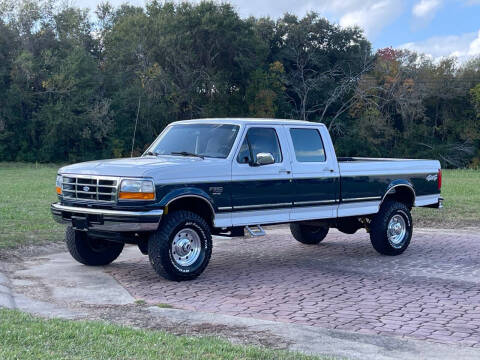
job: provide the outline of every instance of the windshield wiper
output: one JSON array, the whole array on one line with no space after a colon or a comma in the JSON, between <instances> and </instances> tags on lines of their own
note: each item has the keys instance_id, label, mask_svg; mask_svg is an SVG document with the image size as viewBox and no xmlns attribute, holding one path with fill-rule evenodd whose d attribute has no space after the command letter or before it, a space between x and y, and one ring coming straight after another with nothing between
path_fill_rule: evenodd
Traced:
<instances>
[{"instance_id":1,"label":"windshield wiper","mask_svg":"<svg viewBox=\"0 0 480 360\"><path fill-rule=\"evenodd\" d=\"M184 156L197 157L203 159L204 159L204 156L199 154L192 153L184 151L180 152L172 152L169 154L174 155L179 155Z\"/></svg>"},{"instance_id":2,"label":"windshield wiper","mask_svg":"<svg viewBox=\"0 0 480 360\"><path fill-rule=\"evenodd\" d=\"M155 152L149 151L145 153L145 155L158 156L159 154Z\"/></svg>"}]
</instances>

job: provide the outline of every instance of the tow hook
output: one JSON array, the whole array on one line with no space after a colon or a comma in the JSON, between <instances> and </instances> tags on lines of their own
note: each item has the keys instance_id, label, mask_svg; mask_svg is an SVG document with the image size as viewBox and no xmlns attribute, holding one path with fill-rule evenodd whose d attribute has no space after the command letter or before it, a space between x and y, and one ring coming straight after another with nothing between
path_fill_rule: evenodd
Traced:
<instances>
[{"instance_id":1,"label":"tow hook","mask_svg":"<svg viewBox=\"0 0 480 360\"><path fill-rule=\"evenodd\" d=\"M438 201L438 209L443 209L444 205L443 204L444 199L441 197L440 197Z\"/></svg>"}]
</instances>

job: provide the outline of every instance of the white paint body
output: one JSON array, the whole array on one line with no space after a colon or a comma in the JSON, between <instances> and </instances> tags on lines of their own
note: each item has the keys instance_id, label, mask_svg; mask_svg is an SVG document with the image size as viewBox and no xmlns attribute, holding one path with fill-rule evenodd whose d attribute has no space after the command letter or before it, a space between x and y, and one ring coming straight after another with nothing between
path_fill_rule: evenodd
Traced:
<instances>
[{"instance_id":1,"label":"white paint body","mask_svg":"<svg viewBox=\"0 0 480 360\"><path fill-rule=\"evenodd\" d=\"M338 162L333 144L327 129L324 124L293 120L252 119L202 119L176 122L170 125L193 123L233 124L239 126L238 135L227 158L223 159L174 156L144 156L136 158L107 160L81 163L67 166L58 171L62 174L82 174L107 176L152 178L156 184L175 184L259 180L296 179L316 177L324 178L333 177L415 174L436 174L440 168L440 163L435 160L391 159L357 159L351 162ZM234 226L277 223L368 215L377 213L382 202L382 197L374 197L354 202L317 204L299 207L287 206L283 208L263 210L231 208L226 212L217 212L214 217L214 227L224 228ZM246 133L251 127L267 127L276 129L283 155L282 162L264 166L253 167L247 164L240 164L235 160ZM320 132L326 152L326 162L302 163L296 161L291 137L288 130L292 128L315 128ZM425 206L439 203L440 194L415 197L414 206ZM165 130L147 150L154 148L156 143Z\"/></svg>"}]
</instances>

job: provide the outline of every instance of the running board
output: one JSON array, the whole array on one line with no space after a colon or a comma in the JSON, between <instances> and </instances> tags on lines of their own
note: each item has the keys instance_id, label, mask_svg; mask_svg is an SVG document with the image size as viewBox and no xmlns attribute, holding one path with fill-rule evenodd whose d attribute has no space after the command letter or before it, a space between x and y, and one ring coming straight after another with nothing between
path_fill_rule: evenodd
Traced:
<instances>
[{"instance_id":1,"label":"running board","mask_svg":"<svg viewBox=\"0 0 480 360\"><path fill-rule=\"evenodd\" d=\"M266 234L263 228L259 225L255 225L253 226L257 228L255 229L253 229L249 226L245 226L245 228L249 233L252 237L256 237L265 236Z\"/></svg>"}]
</instances>

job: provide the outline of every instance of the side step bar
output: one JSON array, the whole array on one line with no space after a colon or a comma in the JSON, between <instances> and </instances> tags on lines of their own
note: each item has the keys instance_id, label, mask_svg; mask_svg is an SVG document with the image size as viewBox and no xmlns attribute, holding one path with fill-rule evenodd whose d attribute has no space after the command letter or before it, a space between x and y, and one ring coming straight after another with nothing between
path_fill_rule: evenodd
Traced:
<instances>
[{"instance_id":1,"label":"side step bar","mask_svg":"<svg viewBox=\"0 0 480 360\"><path fill-rule=\"evenodd\" d=\"M249 226L245 226L245 228L249 233L252 237L256 237L265 236L266 234L263 228L259 225L254 225L255 228L253 229Z\"/></svg>"},{"instance_id":2,"label":"side step bar","mask_svg":"<svg viewBox=\"0 0 480 360\"><path fill-rule=\"evenodd\" d=\"M245 229L247 230L250 236L254 237L258 237L266 235L265 231L264 230L260 225L254 225L250 226L236 226L231 228L225 229L219 229L211 234L216 235L228 237L244 237L245 235Z\"/></svg>"}]
</instances>

